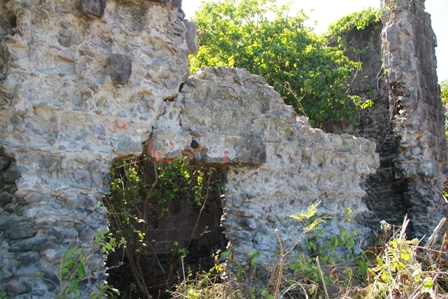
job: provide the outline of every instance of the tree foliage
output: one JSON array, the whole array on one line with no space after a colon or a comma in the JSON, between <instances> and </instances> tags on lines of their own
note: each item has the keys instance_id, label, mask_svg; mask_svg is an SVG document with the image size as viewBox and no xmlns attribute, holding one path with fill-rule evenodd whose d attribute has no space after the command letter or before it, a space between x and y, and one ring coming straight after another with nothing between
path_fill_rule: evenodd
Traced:
<instances>
[{"instance_id":1,"label":"tree foliage","mask_svg":"<svg viewBox=\"0 0 448 299\"><path fill-rule=\"evenodd\" d=\"M441 82L441 97L443 105L447 106L448 104L448 80Z\"/></svg>"},{"instance_id":2,"label":"tree foliage","mask_svg":"<svg viewBox=\"0 0 448 299\"><path fill-rule=\"evenodd\" d=\"M329 27L326 34L331 44L335 45L340 49L344 51L349 51L353 53L360 54L367 51L368 47L364 47L360 49L353 45L350 36L354 31L361 31L366 29L371 25L373 33L379 28L381 15L381 10L370 7L358 12L351 13L332 23ZM372 34L372 39L374 34Z\"/></svg>"},{"instance_id":3,"label":"tree foliage","mask_svg":"<svg viewBox=\"0 0 448 299\"><path fill-rule=\"evenodd\" d=\"M359 107L347 94L349 78L361 64L349 60L340 48L328 46L328 40L313 33L303 23L308 17L301 11L291 15L288 4L280 7L275 5L275 0L219 0L212 3L203 3L194 18L198 28L198 39L201 47L198 54L191 59L192 72L203 66L227 66L245 68L252 73L263 76L281 95L286 103L292 105L298 114L308 116L311 124L317 126L331 119L345 118L349 121L353 120Z\"/></svg>"},{"instance_id":4,"label":"tree foliage","mask_svg":"<svg viewBox=\"0 0 448 299\"><path fill-rule=\"evenodd\" d=\"M440 87L441 85L441 96L442 104L443 104L445 108L446 122L445 120L446 126L445 124L446 130L446 138L448 138L448 130L447 126L448 120L448 116L447 112L448 108L448 80L444 80L446 81L441 82Z\"/></svg>"}]
</instances>

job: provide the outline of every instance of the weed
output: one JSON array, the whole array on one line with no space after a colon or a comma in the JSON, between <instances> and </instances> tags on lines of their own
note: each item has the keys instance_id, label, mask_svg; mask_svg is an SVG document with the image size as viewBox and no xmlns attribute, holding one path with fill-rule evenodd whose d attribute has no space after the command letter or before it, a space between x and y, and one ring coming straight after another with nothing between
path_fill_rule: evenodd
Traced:
<instances>
[{"instance_id":1,"label":"weed","mask_svg":"<svg viewBox=\"0 0 448 299\"><path fill-rule=\"evenodd\" d=\"M57 298L63 299L70 298L81 298L81 292L79 288L80 281L81 282L88 279L96 275L100 269L89 273L85 270L88 268L87 263L92 257L94 252L101 249L105 252L109 252L115 250L117 244L114 238L109 237L108 242L105 241L105 236L106 230L104 229L96 233L91 248L79 248L77 247L71 248L71 243L68 249L64 254L61 261L58 277L60 282L59 291ZM118 294L119 296L119 291L106 284L102 286L97 286L97 290L90 293L90 299L98 299L102 298L107 294L111 295ZM42 273L38 272L34 274L42 277Z\"/></svg>"}]
</instances>

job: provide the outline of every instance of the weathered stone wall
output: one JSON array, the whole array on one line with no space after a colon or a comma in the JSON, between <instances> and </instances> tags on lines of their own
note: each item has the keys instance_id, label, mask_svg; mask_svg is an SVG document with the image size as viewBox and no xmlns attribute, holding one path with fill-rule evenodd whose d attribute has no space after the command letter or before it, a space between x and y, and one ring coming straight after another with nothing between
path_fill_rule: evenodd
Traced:
<instances>
[{"instance_id":1,"label":"weathered stone wall","mask_svg":"<svg viewBox=\"0 0 448 299\"><path fill-rule=\"evenodd\" d=\"M156 118L164 109L166 100L177 96L180 84L189 76L188 55L198 47L195 39L194 25L186 21L179 7L181 1L107 1L102 0L60 1L2 1L1 12L1 55L0 142L2 146L2 170L0 218L0 290L8 292L8 298L29 298L33 296L53 299L59 288L59 265L62 255L71 247L83 247L90 257L86 272L92 278L79 286L84 298L96 284L101 284L105 276L92 274L99 268L104 268L102 254L91 249L95 232L107 227L106 218L107 210L99 204L103 195L109 188L108 174L111 162L115 157L142 154L142 143L148 138ZM35 276L36 271L42 273L43 277Z\"/></svg>"},{"instance_id":2,"label":"weathered stone wall","mask_svg":"<svg viewBox=\"0 0 448 299\"><path fill-rule=\"evenodd\" d=\"M444 113L437 84L435 55L434 50L436 43L429 16L424 10L423 1L392 1L383 3L384 12L382 23L371 25L364 30L353 30L347 40L350 45L363 53L357 55L350 51L346 53L353 60L363 62L363 67L351 83L351 94L361 96L364 100L371 99L374 103L373 107L360 111L359 126L355 128L336 122L327 126L326 130L334 132L352 132L357 136L376 139L376 149L380 156L380 165L376 173L368 176L366 184L367 188L364 200L372 213L366 215L366 225L379 230L379 221L384 220L397 225L401 224L405 215L409 215L413 221L409 233L419 236L429 234L444 214L446 209L441 194L446 174L446 144L444 132Z\"/></svg>"},{"instance_id":3,"label":"weathered stone wall","mask_svg":"<svg viewBox=\"0 0 448 299\"><path fill-rule=\"evenodd\" d=\"M445 112L440 99L440 88L437 83L435 50L436 44L436 38L431 27L430 15L424 11L424 0L411 1L407 0L393 1L385 0L382 4L385 8L383 16L383 56L386 75L386 84L389 96L389 115L393 123L393 133L398 137L399 141L395 159L395 178L407 180L403 194L403 204L411 220L412 225L411 230L414 235L422 236L431 232L446 212L446 205L441 194L447 173L446 165L447 157L447 150L445 134Z\"/></svg>"},{"instance_id":4,"label":"weathered stone wall","mask_svg":"<svg viewBox=\"0 0 448 299\"><path fill-rule=\"evenodd\" d=\"M368 229L359 224L368 210L361 200L365 193L362 187L365 176L374 172L378 164L374 141L347 135L326 134L319 130L310 128L299 120L291 107L285 106L280 96L260 76L252 75L245 70L220 67L201 69L182 86L180 95L175 101L169 102L164 113L155 124L153 134L148 143L148 152L151 157L162 160L187 155L195 165L227 166L226 195L224 209L223 224L227 238L231 241L235 257L242 263L248 261L250 252L259 251L261 261L269 261L279 248L274 232L277 227L284 247L289 248L297 241L301 231L300 225L288 216L305 210L313 203L321 202L319 212L321 216L329 216L334 220L328 222L328 236L338 233L341 227L348 225L342 220L345 209L351 207L356 221L347 228L361 230L360 239L367 235Z\"/></svg>"},{"instance_id":5,"label":"weathered stone wall","mask_svg":"<svg viewBox=\"0 0 448 299\"><path fill-rule=\"evenodd\" d=\"M363 200L366 177L374 172L379 163L374 141L347 135L324 134L296 118L291 108L284 105L278 94L261 78L242 70L226 68L205 68L189 79L188 54L198 51L194 24L185 20L180 0L154 1L55 0L50 2L9 0L2 2L0 17L0 81L0 150L0 291L6 291L9 298L54 297L60 290L59 267L63 254L71 247L84 248L90 257L86 270L90 278L79 285L82 299L104 280L103 269L104 256L91 245L95 233L107 227L106 210L101 204L102 196L109 191L108 173L112 159L133 155L141 155L144 147L153 160L164 161L186 155L192 164L222 166L227 172L226 194L223 223L237 259L243 263L251 251L260 250L262 260L269 259L278 248L274 235L276 227L286 248L294 244L300 233L290 215L320 201L319 214L333 216L326 230L330 236L347 224L340 217L346 207L352 208L356 221L349 225L361 230L360 239L369 232L362 223L372 219ZM384 116L385 107L393 107L394 134L400 138L395 166L408 183L403 198L413 219L416 232L428 231L437 217L436 193L440 190L446 160L442 109L438 110L435 63L430 32L425 32L428 18L420 6L402 0L390 13L384 31L387 77L385 85L391 102L377 105L382 124L390 117L388 110ZM428 53L413 45L413 37L427 43ZM384 137L384 123L378 133L370 133L365 125L363 135ZM382 157L382 163L395 159ZM422 70L422 65L429 67L430 71Z\"/></svg>"},{"instance_id":6,"label":"weathered stone wall","mask_svg":"<svg viewBox=\"0 0 448 299\"><path fill-rule=\"evenodd\" d=\"M356 129L350 128L355 135L376 140L376 147L380 160L380 165L375 174L367 176L365 202L371 213L365 214L366 225L376 230L380 229L380 221L384 220L392 224L400 225L407 211L404 201L403 194L407 187L407 178L397 178L395 174L396 170L395 163L400 140L394 129L394 123L389 114L389 91L386 81L383 68L381 31L383 26L381 22L369 26L363 30L354 29L348 39L351 46L358 51L346 52L352 60L362 62L363 67L352 80L350 92L353 95L358 95L364 100L372 100L374 105L367 109L359 111L359 124ZM348 129L340 126L339 130Z\"/></svg>"}]
</instances>

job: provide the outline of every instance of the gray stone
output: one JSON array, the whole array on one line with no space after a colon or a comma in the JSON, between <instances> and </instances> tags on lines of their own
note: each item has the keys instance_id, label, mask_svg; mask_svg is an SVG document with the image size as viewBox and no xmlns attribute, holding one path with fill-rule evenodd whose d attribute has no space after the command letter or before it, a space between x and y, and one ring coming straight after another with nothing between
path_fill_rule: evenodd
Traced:
<instances>
[{"instance_id":1,"label":"gray stone","mask_svg":"<svg viewBox=\"0 0 448 299\"><path fill-rule=\"evenodd\" d=\"M184 21L185 24L187 28L186 39L187 45L189 50L189 54L195 54L199 51L199 47L196 36L197 36L197 30L196 25L194 22Z\"/></svg>"},{"instance_id":2,"label":"gray stone","mask_svg":"<svg viewBox=\"0 0 448 299\"><path fill-rule=\"evenodd\" d=\"M73 63L75 60L75 56L70 51L66 50L64 51L59 52L58 57L63 60L67 62Z\"/></svg>"},{"instance_id":3,"label":"gray stone","mask_svg":"<svg viewBox=\"0 0 448 299\"><path fill-rule=\"evenodd\" d=\"M3 173L4 181L7 183L15 183L15 181L21 177L21 173L17 167L13 166L12 166Z\"/></svg>"},{"instance_id":4,"label":"gray stone","mask_svg":"<svg viewBox=\"0 0 448 299\"><path fill-rule=\"evenodd\" d=\"M99 206L95 208L95 211L100 214L107 215L108 211L106 207L102 206Z\"/></svg>"},{"instance_id":5,"label":"gray stone","mask_svg":"<svg viewBox=\"0 0 448 299\"><path fill-rule=\"evenodd\" d=\"M7 265L7 263L5 258L0 256L0 269L4 269Z\"/></svg>"},{"instance_id":6,"label":"gray stone","mask_svg":"<svg viewBox=\"0 0 448 299\"><path fill-rule=\"evenodd\" d=\"M266 163L266 144L265 140L261 137L257 136L250 136L242 143L235 146L235 150L237 151L236 162L240 163L261 164Z\"/></svg>"},{"instance_id":7,"label":"gray stone","mask_svg":"<svg viewBox=\"0 0 448 299\"><path fill-rule=\"evenodd\" d=\"M86 229L79 232L79 238L83 241L92 241L94 237L95 233L95 231L90 229Z\"/></svg>"},{"instance_id":8,"label":"gray stone","mask_svg":"<svg viewBox=\"0 0 448 299\"><path fill-rule=\"evenodd\" d=\"M18 261L20 261L23 265L27 266L32 264L40 260L40 256L39 253L35 252L27 252L20 254L16 257Z\"/></svg>"},{"instance_id":9,"label":"gray stone","mask_svg":"<svg viewBox=\"0 0 448 299\"><path fill-rule=\"evenodd\" d=\"M84 178L85 178L91 174L86 170L82 169L78 169L76 170L75 170L73 174L74 174L74 177L76 181L79 181L83 179Z\"/></svg>"},{"instance_id":10,"label":"gray stone","mask_svg":"<svg viewBox=\"0 0 448 299\"><path fill-rule=\"evenodd\" d=\"M22 267L17 270L15 274L15 277L18 278L26 278L24 277L32 278L36 277L35 273L40 271L36 266L32 265L27 267Z\"/></svg>"},{"instance_id":11,"label":"gray stone","mask_svg":"<svg viewBox=\"0 0 448 299\"><path fill-rule=\"evenodd\" d=\"M65 207L70 210L72 210L81 207L84 201L82 198L67 198L65 203ZM82 183L80 184L86 185L90 187L91 183L90 175L87 176L82 178L80 182Z\"/></svg>"},{"instance_id":12,"label":"gray stone","mask_svg":"<svg viewBox=\"0 0 448 299\"><path fill-rule=\"evenodd\" d=\"M85 229L86 229L86 225L82 223L78 223L80 222L76 223L75 223L74 227L79 231L81 231Z\"/></svg>"},{"instance_id":13,"label":"gray stone","mask_svg":"<svg viewBox=\"0 0 448 299\"><path fill-rule=\"evenodd\" d=\"M43 278L50 282L49 286L59 286L60 282L58 277L55 272L47 270L43 270ZM51 288L50 289L51 291Z\"/></svg>"},{"instance_id":14,"label":"gray stone","mask_svg":"<svg viewBox=\"0 0 448 299\"><path fill-rule=\"evenodd\" d=\"M57 298L59 282L54 273L58 273L61 255L67 249L72 238L75 247L79 231L85 240L107 225L105 210L96 208L102 194L108 193L107 175L112 160L118 156L115 151L141 155L143 141L149 137L152 125L163 109L159 110L163 99L173 99L177 96L179 85L189 74L185 27L178 11L181 0L162 1L156 5L133 1L107 2L112 10L106 12L106 1L82 0L55 3L51 10L39 9L43 0L31 0L27 3L18 1L12 10L4 9L0 12L1 23L0 36L0 103L2 111L0 125L0 203L0 254L2 258L0 290L5 290L5 285L16 273L27 275L34 290L30 293L16 297ZM101 270L90 280L82 283L80 298L89 298L89 292L101 280ZM46 274L44 278L33 277L31 273L33 265ZM88 264L102 267L102 258L94 256ZM8 30L17 29L16 36L3 38ZM133 78L131 73L149 75L145 79ZM157 75L165 69L165 83ZM129 82L124 86L110 86L111 78L115 84ZM31 220L36 222L33 227L23 224ZM125 122L114 122L121 117ZM126 54L113 56L112 52ZM101 20L89 18L103 16ZM14 20L13 27L7 20ZM131 137L121 139L122 134ZM151 100L153 105L145 106Z\"/></svg>"},{"instance_id":15,"label":"gray stone","mask_svg":"<svg viewBox=\"0 0 448 299\"><path fill-rule=\"evenodd\" d=\"M152 47L147 46L144 46L140 47L140 50L145 54L151 57L155 56L154 55L154 51Z\"/></svg>"},{"instance_id":16,"label":"gray stone","mask_svg":"<svg viewBox=\"0 0 448 299\"><path fill-rule=\"evenodd\" d=\"M10 58L10 53L7 48L7 47L0 45L0 80L6 80L9 72L9 64L8 62ZM8 102L7 97L2 97L0 101L0 105L4 105L8 104Z\"/></svg>"},{"instance_id":17,"label":"gray stone","mask_svg":"<svg viewBox=\"0 0 448 299\"><path fill-rule=\"evenodd\" d=\"M21 222L22 220L20 218L15 215L9 216L8 213L1 213L0 211L0 229L1 231L5 231Z\"/></svg>"},{"instance_id":18,"label":"gray stone","mask_svg":"<svg viewBox=\"0 0 448 299\"><path fill-rule=\"evenodd\" d=\"M15 279L14 279L10 281L5 285L6 289L8 295L10 295L14 296L26 293L30 292L29 291L25 283Z\"/></svg>"},{"instance_id":19,"label":"gray stone","mask_svg":"<svg viewBox=\"0 0 448 299\"><path fill-rule=\"evenodd\" d=\"M86 197L84 201L84 205L87 206L92 207L97 205L99 201L99 200L89 196L87 197Z\"/></svg>"},{"instance_id":20,"label":"gray stone","mask_svg":"<svg viewBox=\"0 0 448 299\"><path fill-rule=\"evenodd\" d=\"M42 231L46 234L54 236L60 239L64 239L62 238L66 237L64 231L61 229L56 227L52 227L47 230Z\"/></svg>"},{"instance_id":21,"label":"gray stone","mask_svg":"<svg viewBox=\"0 0 448 299\"><path fill-rule=\"evenodd\" d=\"M46 290L44 289L35 289L31 291L30 294L32 296L41 297L45 296Z\"/></svg>"},{"instance_id":22,"label":"gray stone","mask_svg":"<svg viewBox=\"0 0 448 299\"><path fill-rule=\"evenodd\" d=\"M97 162L96 160L91 163L90 164L89 168L92 173L96 173L100 171L102 169L103 165L103 164L98 161Z\"/></svg>"},{"instance_id":23,"label":"gray stone","mask_svg":"<svg viewBox=\"0 0 448 299\"><path fill-rule=\"evenodd\" d=\"M42 157L41 166L46 167L44 168L48 168L52 166L53 162L52 156L48 154L47 155L43 155Z\"/></svg>"},{"instance_id":24,"label":"gray stone","mask_svg":"<svg viewBox=\"0 0 448 299\"><path fill-rule=\"evenodd\" d=\"M30 222L23 222L17 224L6 231L6 237L10 239L10 240L14 240L33 237L36 233L36 231L34 227L34 223Z\"/></svg>"},{"instance_id":25,"label":"gray stone","mask_svg":"<svg viewBox=\"0 0 448 299\"><path fill-rule=\"evenodd\" d=\"M104 136L106 133L106 131L103 125L99 124L91 124L90 127L93 132L98 135Z\"/></svg>"},{"instance_id":26,"label":"gray stone","mask_svg":"<svg viewBox=\"0 0 448 299\"><path fill-rule=\"evenodd\" d=\"M11 22L4 16L0 16L0 36L2 37L8 34L12 34L14 32L12 28Z\"/></svg>"},{"instance_id":27,"label":"gray stone","mask_svg":"<svg viewBox=\"0 0 448 299\"><path fill-rule=\"evenodd\" d=\"M5 192L2 192L0 195L0 207L1 207L7 204L12 202L12 197L9 193Z\"/></svg>"},{"instance_id":28,"label":"gray stone","mask_svg":"<svg viewBox=\"0 0 448 299\"><path fill-rule=\"evenodd\" d=\"M140 137L138 136L122 135L119 140L116 147L115 152L117 155L122 156L132 155L136 156L141 155L143 148Z\"/></svg>"},{"instance_id":29,"label":"gray stone","mask_svg":"<svg viewBox=\"0 0 448 299\"><path fill-rule=\"evenodd\" d=\"M107 65L107 71L111 78L114 83L122 84L126 83L129 79L132 73L132 61L130 57L126 55L120 54L113 54L108 58Z\"/></svg>"},{"instance_id":30,"label":"gray stone","mask_svg":"<svg viewBox=\"0 0 448 299\"><path fill-rule=\"evenodd\" d=\"M285 106L282 99L263 79L244 70L221 67L201 69L190 79L187 54L198 51L195 24L182 22L185 16L178 6L181 0L160 0L158 5L138 5L137 1L110 1L108 15L100 20L92 20L81 15L102 16L106 2L81 0L56 4L54 13L28 7L27 1L15 1L12 10L4 9L0 14L5 20L15 17L20 36L4 38L0 47L1 110L0 141L10 157L0 158L0 168L8 169L10 161L22 175L9 180L8 190L0 190L15 196L0 212L0 236L3 240L0 251L0 270L3 281L9 281L16 272L30 276L34 267L43 268L45 279L33 278L33 288L46 291L44 298L55 298L58 291L50 279L57 284L58 262L73 236L89 241L94 233L107 225L105 207L97 207L101 194L108 193L107 172L114 158L141 154L143 143L151 136L147 151L157 160L168 161L181 156L195 157L208 166L226 165L226 204L223 225L234 249L236 259L246 258L249 252L259 249L261 262L278 249L272 231L278 225L281 239L285 241L285 249L300 235L289 215L306 209L311 202L322 201L319 213L336 221L328 231L334 233L344 225L341 207L352 207L355 226L364 238L368 233L360 223L370 215L365 203L373 201L380 212L399 224L402 211L410 212L417 232L430 231L432 218L438 218L438 210L433 206L446 172L446 144L444 140L440 100L434 92L437 87L431 30L423 10L395 7L396 14L385 25L399 24L389 30L389 47L397 49L392 53L376 54L368 48L365 56L380 58L365 65L364 72L353 86L363 98L373 95L376 108L359 113L362 126L345 130L361 132L358 137L329 134L308 127L305 119L297 120L292 108ZM88 291L99 280L99 274L80 288L82 298L88 298ZM25 239L5 239L35 234L32 227L18 228L33 219L39 235ZM391 120L386 107L396 99L401 103ZM371 181L378 163L375 144L380 152L383 167ZM383 183L383 188L366 201L361 197ZM93 266L101 265L101 259L94 255L88 263ZM381 50L379 29L373 39L380 42L370 49ZM344 123L336 122L328 127L344 130ZM128 53L113 60L110 53ZM12 29L6 21L1 35ZM383 64L381 56L385 57L386 72L380 72ZM400 190L406 190L407 196L402 202ZM416 36L429 31L429 38ZM420 74L419 65L424 66L425 75ZM366 90L366 84L370 85L372 92ZM78 45L78 35L84 38ZM397 172L404 178L395 178ZM387 6L396 5L392 0Z\"/></svg>"},{"instance_id":31,"label":"gray stone","mask_svg":"<svg viewBox=\"0 0 448 299\"><path fill-rule=\"evenodd\" d=\"M40 251L53 247L55 244L62 243L53 238L37 236L35 237L19 241L11 244L8 250L10 252L21 252L36 251Z\"/></svg>"},{"instance_id":32,"label":"gray stone","mask_svg":"<svg viewBox=\"0 0 448 299\"><path fill-rule=\"evenodd\" d=\"M80 8L85 14L97 17L102 17L104 14L105 9L106 5L106 0L79 0L79 4Z\"/></svg>"},{"instance_id":33,"label":"gray stone","mask_svg":"<svg viewBox=\"0 0 448 299\"><path fill-rule=\"evenodd\" d=\"M75 44L78 40L77 35L73 33L74 32L69 29L62 29L59 31L60 35L58 39L59 44L65 47L70 47Z\"/></svg>"},{"instance_id":34,"label":"gray stone","mask_svg":"<svg viewBox=\"0 0 448 299\"><path fill-rule=\"evenodd\" d=\"M91 180L94 186L98 188L101 188L103 185L103 180L101 176L102 175L96 174L92 174L91 176Z\"/></svg>"},{"instance_id":35,"label":"gray stone","mask_svg":"<svg viewBox=\"0 0 448 299\"><path fill-rule=\"evenodd\" d=\"M0 171L3 171L7 169L10 165L10 161L9 161L3 157L1 155L0 158Z\"/></svg>"},{"instance_id":36,"label":"gray stone","mask_svg":"<svg viewBox=\"0 0 448 299\"><path fill-rule=\"evenodd\" d=\"M33 193L26 195L24 199L26 201L24 202L30 203L41 202L43 198L43 194L39 193Z\"/></svg>"}]
</instances>

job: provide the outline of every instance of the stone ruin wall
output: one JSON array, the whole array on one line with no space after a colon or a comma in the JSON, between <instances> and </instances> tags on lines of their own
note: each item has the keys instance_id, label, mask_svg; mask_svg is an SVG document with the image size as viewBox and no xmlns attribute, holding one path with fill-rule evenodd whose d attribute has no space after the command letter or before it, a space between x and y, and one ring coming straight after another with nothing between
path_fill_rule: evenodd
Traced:
<instances>
[{"instance_id":1,"label":"stone ruin wall","mask_svg":"<svg viewBox=\"0 0 448 299\"><path fill-rule=\"evenodd\" d=\"M351 45L356 49L365 51L360 54L346 53L352 60L362 62L363 67L351 83L350 94L359 96L364 100L371 99L374 105L368 109L359 111L359 125L355 128L339 123L333 124L324 129L334 132L351 132L357 136L376 139L376 151L379 155L380 165L374 174L368 176L366 182L366 194L364 200L369 209L369 213L365 215L365 224L373 229L380 230L379 222L383 220L396 225L401 225L407 212L403 199L403 194L407 188L407 178L396 178L396 168L395 164L398 147L400 143L398 133L394 131L394 123L390 116L389 109L389 96L384 71L381 34L383 26L381 22L362 30L353 30L348 39Z\"/></svg>"},{"instance_id":2,"label":"stone ruin wall","mask_svg":"<svg viewBox=\"0 0 448 299\"><path fill-rule=\"evenodd\" d=\"M414 235L422 236L431 232L447 211L446 203L441 194L447 173L447 146L445 134L445 110L440 99L440 91L436 71L437 66L435 52L436 38L431 27L430 15L424 11L424 0L402 1L397 2L386 0L382 4L391 8L383 14L383 21L384 27L382 33L384 62L386 74L385 82L389 90L389 114L392 119L393 127L393 132L398 138L398 147L395 160L395 173L396 179L406 179L406 188L403 193L403 203L406 212L412 220L411 229Z\"/></svg>"},{"instance_id":3,"label":"stone ruin wall","mask_svg":"<svg viewBox=\"0 0 448 299\"><path fill-rule=\"evenodd\" d=\"M250 74L246 71L227 68L205 68L189 79L188 55L197 51L194 24L184 19L180 0L162 1L138 1L73 0L48 2L11 0L2 2L1 15L0 119L1 150L0 233L0 291L6 290L11 298L51 297L59 291L58 271L61 257L70 246L82 247L91 253L87 273L103 269L104 256L91 247L94 234L107 226L106 217L107 210L101 205L102 196L109 191L108 171L114 158L146 153L155 160L167 160L186 155L192 164L224 167L227 172L226 194L223 223L237 259L243 262L250 251L259 250L263 259L267 259L278 249L273 233L277 227L285 247L291 246L299 233L289 215L307 208L312 203L321 201L319 214L335 216L327 225L330 236L345 224L339 218L346 207L352 207L356 221L352 225L362 231L360 238L368 234L369 229L363 225L370 213L363 200L366 177L374 173L379 163L374 141L347 135L325 134L296 118L291 108L284 105L280 97L261 77ZM431 157L424 162L444 166L443 153L428 145L411 165L422 165L423 157ZM105 279L101 271L80 286L83 298ZM416 177L415 182L429 182L439 189L441 173ZM44 277L36 277L35 272L42 272ZM409 194L413 196L418 193L410 189ZM433 126L440 126L437 118ZM400 169L408 169L401 162Z\"/></svg>"},{"instance_id":4,"label":"stone ruin wall","mask_svg":"<svg viewBox=\"0 0 448 299\"><path fill-rule=\"evenodd\" d=\"M310 128L299 120L292 108L285 105L279 95L262 77L250 74L245 70L220 67L216 68L203 68L185 82L178 97L168 105L156 123L146 149L152 158L163 160L187 155L193 165L208 165L227 168L223 222L227 239L231 242L235 258L243 264L248 261L250 252L259 251L261 260L268 261L279 247L274 231L277 227L285 249L293 246L301 232L299 223L288 216L307 209L311 204L321 202L319 208L320 216L332 216L332 221L327 221L329 236L336 234L345 223L341 220L345 209L349 207L353 209L353 215L359 223L368 210L361 200L365 193L362 187L365 177L376 170L378 163L374 141L347 135L326 134L319 130ZM368 235L368 229L356 222L346 229L360 229L359 239Z\"/></svg>"},{"instance_id":5,"label":"stone ruin wall","mask_svg":"<svg viewBox=\"0 0 448 299\"><path fill-rule=\"evenodd\" d=\"M59 287L58 270L61 257L70 246L84 247L91 256L86 274L93 277L80 287L85 297L105 276L91 274L98 269L103 269L104 256L91 247L95 232L107 227L106 219L107 209L100 204L103 196L109 189L108 174L113 158L142 154L142 143L148 140L153 124L166 107L165 100L176 97L180 86L189 76L188 55L197 50L194 25L185 20L183 12L179 10L180 1L124 1L84 0L83 1L3 1L1 13L1 34L2 72L0 126L2 181L0 220L0 290L7 290L9 298L27 298L31 297L53 298ZM35 272L42 272L44 277L36 277Z\"/></svg>"},{"instance_id":6,"label":"stone ruin wall","mask_svg":"<svg viewBox=\"0 0 448 299\"><path fill-rule=\"evenodd\" d=\"M361 60L365 66L352 86L351 92L359 95L364 98L369 98L373 100L374 106L366 110L361 112L359 130L356 135L368 138L374 138L376 141L376 150L379 154L380 158L380 165L375 174L369 175L366 182L367 188L364 199L371 213L366 218L366 224L370 227L379 230L380 228L378 224L382 219L389 223L397 225L401 225L406 214L406 208L403 201L403 193L406 189L407 183L406 179L396 177L395 161L399 143L399 137L394 132L394 126L389 113L389 107L388 90L384 74L382 54L382 41L381 36L382 24L378 24L378 28L374 31L373 36L366 36L367 43L371 43L368 47L367 52L361 56Z\"/></svg>"},{"instance_id":7,"label":"stone ruin wall","mask_svg":"<svg viewBox=\"0 0 448 299\"><path fill-rule=\"evenodd\" d=\"M440 89L437 83L435 50L436 40L431 26L430 15L424 11L424 1L384 1L381 6L390 8L384 11L383 17L378 29L373 30L373 26L363 31L354 30L350 40L353 46L367 51L359 56L352 55L352 59L363 62L363 68L351 85L351 93L374 101L373 107L361 112L359 127L353 130L356 136L376 139L376 149L380 157L380 165L376 173L367 177L365 202L372 213L366 215L367 225L374 229L382 219L397 225L401 224L406 214L412 219L410 233L420 237L431 232L446 212L446 206L441 194L447 171L446 166L447 154L444 121L445 115L440 99ZM340 125L331 127L332 131L342 132L348 130Z\"/></svg>"}]
</instances>

